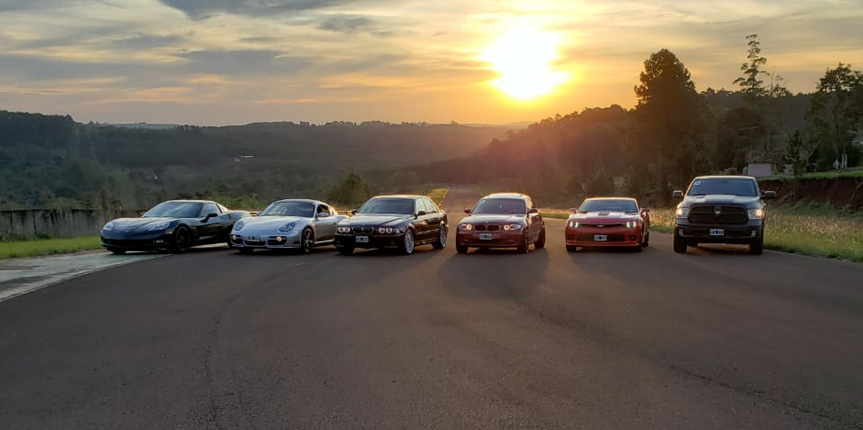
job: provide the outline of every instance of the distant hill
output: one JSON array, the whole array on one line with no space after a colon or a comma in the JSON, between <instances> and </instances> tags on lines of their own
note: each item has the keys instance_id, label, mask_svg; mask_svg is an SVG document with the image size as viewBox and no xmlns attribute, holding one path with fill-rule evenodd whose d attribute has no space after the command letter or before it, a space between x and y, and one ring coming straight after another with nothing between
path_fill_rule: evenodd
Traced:
<instances>
[{"instance_id":1,"label":"distant hill","mask_svg":"<svg viewBox=\"0 0 863 430\"><path fill-rule=\"evenodd\" d=\"M125 128L140 129L145 129L158 130L171 129L180 126L179 124L154 124L143 122L139 123L128 123L106 124L99 124L97 125L108 126Z\"/></svg>"},{"instance_id":2,"label":"distant hill","mask_svg":"<svg viewBox=\"0 0 863 430\"><path fill-rule=\"evenodd\" d=\"M506 128L455 125L334 122L322 125L286 122L219 127L178 126L169 128L161 127L112 126L76 123L71 117L0 111L0 207L33 207L106 204L143 209L159 200L181 196L219 196L260 201L295 196L314 196L347 173L382 168L393 168L469 155L506 134Z\"/></svg>"}]
</instances>

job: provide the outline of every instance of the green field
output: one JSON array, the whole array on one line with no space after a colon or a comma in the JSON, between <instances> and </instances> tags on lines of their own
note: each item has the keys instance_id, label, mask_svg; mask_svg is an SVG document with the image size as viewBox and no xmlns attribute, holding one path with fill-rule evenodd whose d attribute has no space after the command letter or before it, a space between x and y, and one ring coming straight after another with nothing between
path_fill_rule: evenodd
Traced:
<instances>
[{"instance_id":1,"label":"green field","mask_svg":"<svg viewBox=\"0 0 863 430\"><path fill-rule=\"evenodd\" d=\"M441 205L443 201L449 192L449 188L437 188L433 189L427 193L427 196L433 200L437 205Z\"/></svg>"},{"instance_id":2,"label":"green field","mask_svg":"<svg viewBox=\"0 0 863 430\"><path fill-rule=\"evenodd\" d=\"M0 259L31 257L71 253L88 250L94 250L102 248L99 236L93 236L91 237L86 237L63 239L51 239L28 241L4 242L0 242Z\"/></svg>"},{"instance_id":3,"label":"green field","mask_svg":"<svg viewBox=\"0 0 863 430\"><path fill-rule=\"evenodd\" d=\"M859 262L863 262L863 215L842 212L820 207L770 207L768 211L768 216L765 233L765 248L787 252L841 259ZM673 227L673 209L651 209L652 230L671 234Z\"/></svg>"}]
</instances>

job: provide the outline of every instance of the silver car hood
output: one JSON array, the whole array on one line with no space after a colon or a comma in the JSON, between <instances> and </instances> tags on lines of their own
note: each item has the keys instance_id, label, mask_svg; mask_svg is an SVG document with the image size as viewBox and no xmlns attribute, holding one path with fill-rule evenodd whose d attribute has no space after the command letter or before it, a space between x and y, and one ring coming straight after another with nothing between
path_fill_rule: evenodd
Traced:
<instances>
[{"instance_id":1,"label":"silver car hood","mask_svg":"<svg viewBox=\"0 0 863 430\"><path fill-rule=\"evenodd\" d=\"M271 229L276 230L288 223L295 223L298 225L308 225L312 220L309 218L293 216L262 216L264 217L244 218L243 221L243 229L267 230Z\"/></svg>"}]
</instances>

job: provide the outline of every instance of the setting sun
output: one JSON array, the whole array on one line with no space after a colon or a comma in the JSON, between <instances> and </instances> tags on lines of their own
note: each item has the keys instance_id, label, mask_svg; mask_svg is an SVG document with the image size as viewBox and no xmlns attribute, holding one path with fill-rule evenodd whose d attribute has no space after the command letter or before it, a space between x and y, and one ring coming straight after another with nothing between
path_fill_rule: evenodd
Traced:
<instances>
[{"instance_id":1,"label":"setting sun","mask_svg":"<svg viewBox=\"0 0 863 430\"><path fill-rule=\"evenodd\" d=\"M532 29L523 28L512 30L501 37L481 55L481 59L490 63L499 76L492 84L505 94L517 100L531 100L551 93L570 78L568 73L554 70L552 65L558 58L558 36L553 33L542 32Z\"/></svg>"}]
</instances>

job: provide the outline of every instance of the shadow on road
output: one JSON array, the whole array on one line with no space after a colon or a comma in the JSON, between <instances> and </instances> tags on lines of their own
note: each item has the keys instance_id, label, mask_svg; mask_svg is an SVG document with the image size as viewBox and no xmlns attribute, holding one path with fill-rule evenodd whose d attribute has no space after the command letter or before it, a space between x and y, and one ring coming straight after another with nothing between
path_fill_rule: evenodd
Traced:
<instances>
[{"instance_id":1,"label":"shadow on road","mask_svg":"<svg viewBox=\"0 0 863 430\"><path fill-rule=\"evenodd\" d=\"M541 250L533 250L528 254L520 254L512 250L484 250L474 251L464 255L460 254L451 255L439 270L438 277L445 290L449 293L461 297L475 299L509 299L529 296L543 280L549 261L548 250Z\"/></svg>"}]
</instances>

